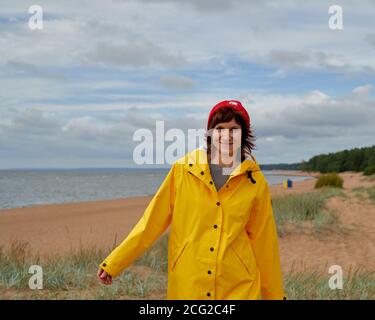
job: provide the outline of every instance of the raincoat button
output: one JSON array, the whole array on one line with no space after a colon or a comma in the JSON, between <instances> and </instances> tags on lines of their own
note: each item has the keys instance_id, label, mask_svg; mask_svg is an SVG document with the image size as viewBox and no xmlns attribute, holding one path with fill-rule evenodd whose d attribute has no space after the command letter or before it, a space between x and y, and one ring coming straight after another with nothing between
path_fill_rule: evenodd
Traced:
<instances>
[{"instance_id":1,"label":"raincoat button","mask_svg":"<svg viewBox=\"0 0 375 320\"><path fill-rule=\"evenodd\" d=\"M218 205L216 206L220 206L220 202L215 203Z\"/></svg>"},{"instance_id":2,"label":"raincoat button","mask_svg":"<svg viewBox=\"0 0 375 320\"><path fill-rule=\"evenodd\" d=\"M214 248L212 247L211 246L210 251L214 251Z\"/></svg>"},{"instance_id":3,"label":"raincoat button","mask_svg":"<svg viewBox=\"0 0 375 320\"><path fill-rule=\"evenodd\" d=\"M189 166L192 167L194 165L190 163Z\"/></svg>"},{"instance_id":4,"label":"raincoat button","mask_svg":"<svg viewBox=\"0 0 375 320\"><path fill-rule=\"evenodd\" d=\"M205 172L201 171L201 175L205 174L203 173Z\"/></svg>"},{"instance_id":5,"label":"raincoat button","mask_svg":"<svg viewBox=\"0 0 375 320\"><path fill-rule=\"evenodd\" d=\"M215 230L217 227L216 223L214 226Z\"/></svg>"},{"instance_id":6,"label":"raincoat button","mask_svg":"<svg viewBox=\"0 0 375 320\"><path fill-rule=\"evenodd\" d=\"M225 186L228 188L228 185Z\"/></svg>"},{"instance_id":7,"label":"raincoat button","mask_svg":"<svg viewBox=\"0 0 375 320\"><path fill-rule=\"evenodd\" d=\"M212 181L209 182L212 186L213 182Z\"/></svg>"},{"instance_id":8,"label":"raincoat button","mask_svg":"<svg viewBox=\"0 0 375 320\"><path fill-rule=\"evenodd\" d=\"M211 272L212 271L208 270L208 274L211 274Z\"/></svg>"},{"instance_id":9,"label":"raincoat button","mask_svg":"<svg viewBox=\"0 0 375 320\"><path fill-rule=\"evenodd\" d=\"M101 264L105 267L106 265L106 263Z\"/></svg>"},{"instance_id":10,"label":"raincoat button","mask_svg":"<svg viewBox=\"0 0 375 320\"><path fill-rule=\"evenodd\" d=\"M211 295L209 291L207 294L207 296L210 296Z\"/></svg>"}]
</instances>

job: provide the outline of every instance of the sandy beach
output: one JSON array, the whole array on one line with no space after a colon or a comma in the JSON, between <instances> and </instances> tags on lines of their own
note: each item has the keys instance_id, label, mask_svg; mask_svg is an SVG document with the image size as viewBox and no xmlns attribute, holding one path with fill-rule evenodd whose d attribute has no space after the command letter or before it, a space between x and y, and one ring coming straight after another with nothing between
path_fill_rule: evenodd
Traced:
<instances>
[{"instance_id":1,"label":"sandy beach","mask_svg":"<svg viewBox=\"0 0 375 320\"><path fill-rule=\"evenodd\" d=\"M20 240L29 242L33 251L45 254L58 252L64 254L81 246L97 246L103 248L109 248L123 240L142 215L152 196L103 201L93 201L53 205L42 205L11 209L0 209L0 246L6 246L13 240ZM307 234L293 234L285 236L279 238L282 266L284 273L292 268L303 269L326 269L327 265L338 264L346 268L361 266L365 268L375 270L375 205L369 201L365 201L356 196L351 188L375 186L375 183L360 173L347 172L339 174L344 180L344 192L349 196L345 198L335 197L328 200L328 208L336 212L342 224L346 226L353 226L353 231L348 235L330 234L320 238L315 235ZM293 183L293 188L286 189L280 184L270 186L272 197L299 192L314 191L315 178ZM278 170L284 174L306 175L306 172ZM316 178L320 174L309 174Z\"/></svg>"}]
</instances>

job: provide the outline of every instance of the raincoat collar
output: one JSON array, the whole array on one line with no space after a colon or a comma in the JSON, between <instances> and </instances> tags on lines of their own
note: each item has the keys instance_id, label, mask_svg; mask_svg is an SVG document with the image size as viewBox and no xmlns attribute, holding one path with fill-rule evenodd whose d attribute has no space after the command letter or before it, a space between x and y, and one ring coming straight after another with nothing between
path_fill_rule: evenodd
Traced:
<instances>
[{"instance_id":1,"label":"raincoat collar","mask_svg":"<svg viewBox=\"0 0 375 320\"><path fill-rule=\"evenodd\" d=\"M198 177L203 179L203 176L207 176L207 172L210 172L207 155L207 145L201 145L200 147L188 153L187 158L185 162L185 168L192 173ZM254 156L250 154L247 154L245 160L240 163L237 167L233 169L228 178L228 180L240 175L250 172L260 171L259 165Z\"/></svg>"}]
</instances>

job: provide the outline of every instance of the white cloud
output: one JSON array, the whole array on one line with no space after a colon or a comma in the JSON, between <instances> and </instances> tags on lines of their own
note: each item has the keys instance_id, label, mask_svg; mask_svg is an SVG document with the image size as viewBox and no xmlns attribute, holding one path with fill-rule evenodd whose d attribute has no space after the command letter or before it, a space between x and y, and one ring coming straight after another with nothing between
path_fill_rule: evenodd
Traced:
<instances>
[{"instance_id":1,"label":"white cloud","mask_svg":"<svg viewBox=\"0 0 375 320\"><path fill-rule=\"evenodd\" d=\"M194 85L194 81L190 78L183 76L178 76L174 75L172 76L161 76L160 81L161 85L167 88L178 89L189 89L193 87Z\"/></svg>"},{"instance_id":2,"label":"white cloud","mask_svg":"<svg viewBox=\"0 0 375 320\"><path fill-rule=\"evenodd\" d=\"M353 89L352 91L354 94L363 95L368 95L372 89L374 87L370 84L365 84L367 85L360 86Z\"/></svg>"},{"instance_id":3,"label":"white cloud","mask_svg":"<svg viewBox=\"0 0 375 320\"><path fill-rule=\"evenodd\" d=\"M306 98L305 103L314 104L321 104L328 100L329 98L329 96L322 92L318 90L314 90L306 95Z\"/></svg>"}]
</instances>

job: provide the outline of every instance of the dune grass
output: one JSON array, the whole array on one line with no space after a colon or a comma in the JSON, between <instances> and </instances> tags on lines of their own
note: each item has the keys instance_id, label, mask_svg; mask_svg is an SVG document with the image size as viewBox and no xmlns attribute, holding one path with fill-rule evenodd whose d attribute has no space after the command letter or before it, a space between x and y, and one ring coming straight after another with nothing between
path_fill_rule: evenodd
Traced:
<instances>
[{"instance_id":1,"label":"dune grass","mask_svg":"<svg viewBox=\"0 0 375 320\"><path fill-rule=\"evenodd\" d=\"M163 236L141 257L134 262L132 266L122 273L110 287L100 284L96 277L97 269L99 264L113 248L100 249L96 247L86 248L82 247L65 255L53 254L46 256L32 253L29 243L21 241L12 241L7 248L0 247L0 300L6 292L14 292L13 297L23 299L28 297L34 299L40 298L47 299L54 298L73 299L82 299L82 294L85 299L117 299L121 297L127 299L143 299L150 295L153 291L157 293L166 291L167 251L166 247L167 237ZM30 265L40 265L43 269L43 290L30 290L29 285L29 280L32 275L29 271Z\"/></svg>"},{"instance_id":2,"label":"dune grass","mask_svg":"<svg viewBox=\"0 0 375 320\"><path fill-rule=\"evenodd\" d=\"M345 233L350 230L340 224L337 214L327 209L326 204L327 199L335 196L344 197L348 196L340 189L333 187L329 187L325 186L316 191L310 192L290 194L290 195L274 197L273 200L273 209L279 235L283 236L291 232L302 232L307 229L312 227L314 231L318 233L327 232L332 232Z\"/></svg>"},{"instance_id":3,"label":"dune grass","mask_svg":"<svg viewBox=\"0 0 375 320\"><path fill-rule=\"evenodd\" d=\"M354 192L354 196L360 200L362 201L366 201L365 188L366 187L354 187L356 188L352 188L351 191Z\"/></svg>"},{"instance_id":4,"label":"dune grass","mask_svg":"<svg viewBox=\"0 0 375 320\"><path fill-rule=\"evenodd\" d=\"M369 197L371 201L375 202L375 186L372 187L368 188L367 189L367 190Z\"/></svg>"},{"instance_id":5,"label":"dune grass","mask_svg":"<svg viewBox=\"0 0 375 320\"><path fill-rule=\"evenodd\" d=\"M375 186L371 186L373 187L358 187L352 188L352 190L351 191L355 193L355 196L364 201L368 198L371 202L371 203L375 203Z\"/></svg>"},{"instance_id":6,"label":"dune grass","mask_svg":"<svg viewBox=\"0 0 375 320\"><path fill-rule=\"evenodd\" d=\"M290 300L371 300L375 299L375 271L367 271L360 268L348 270L347 275L343 274L343 285L342 289L331 289L329 286L329 279L332 275L327 272L326 274L320 271L303 271L296 272L292 271L286 275L284 283L286 291Z\"/></svg>"},{"instance_id":7,"label":"dune grass","mask_svg":"<svg viewBox=\"0 0 375 320\"><path fill-rule=\"evenodd\" d=\"M165 244L168 240L168 235L164 235L141 257L130 267L113 280L113 284L109 286L101 285L96 278L97 266L104 257L104 251L95 248L87 249L82 248L68 255L60 256L55 255L44 260L34 255L30 255L27 243L21 242L12 243L9 248L0 250L0 299L41 299L45 300L56 299L85 299L89 300L96 299L115 300L132 299L166 299L167 273L161 269L167 262L167 256L161 253L165 251ZM312 271L297 272L292 270L284 276L284 284L288 299L375 299L375 273L357 269L350 270L344 278L344 284L343 289L333 290L328 287L328 280L331 275ZM28 284L28 279L32 276L28 272L29 265L38 263L43 267L44 277L42 290L30 290ZM156 263L154 259L161 260Z\"/></svg>"}]
</instances>

